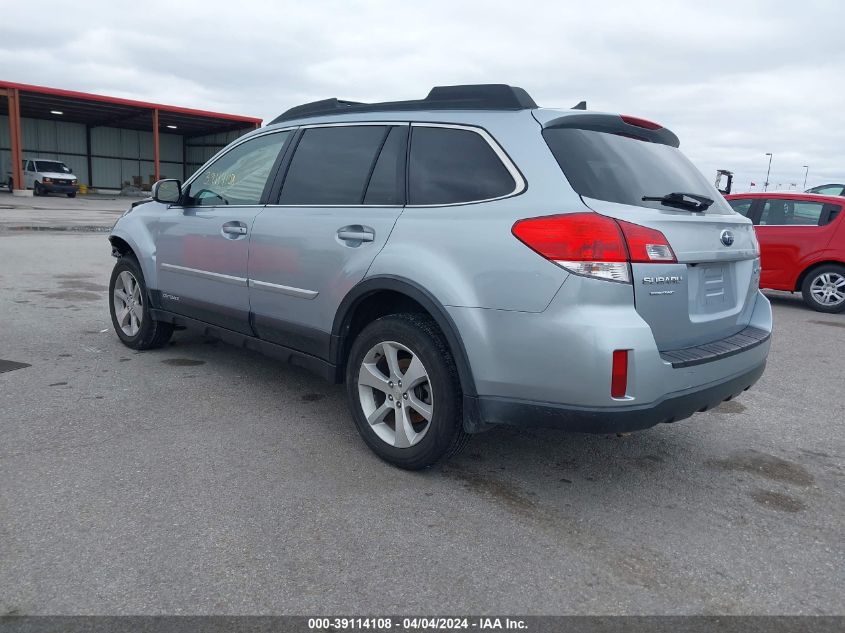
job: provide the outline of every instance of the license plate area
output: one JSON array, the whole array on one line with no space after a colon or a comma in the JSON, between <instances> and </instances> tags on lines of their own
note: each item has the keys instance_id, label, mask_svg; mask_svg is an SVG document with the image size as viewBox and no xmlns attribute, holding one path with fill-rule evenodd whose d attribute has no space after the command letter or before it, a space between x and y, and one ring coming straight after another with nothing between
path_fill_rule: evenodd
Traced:
<instances>
[{"instance_id":1,"label":"license plate area","mask_svg":"<svg viewBox=\"0 0 845 633\"><path fill-rule=\"evenodd\" d=\"M736 304L735 284L733 278L734 262L724 262L722 263L707 263L689 267L690 291L690 315L710 315L734 308Z\"/></svg>"}]
</instances>

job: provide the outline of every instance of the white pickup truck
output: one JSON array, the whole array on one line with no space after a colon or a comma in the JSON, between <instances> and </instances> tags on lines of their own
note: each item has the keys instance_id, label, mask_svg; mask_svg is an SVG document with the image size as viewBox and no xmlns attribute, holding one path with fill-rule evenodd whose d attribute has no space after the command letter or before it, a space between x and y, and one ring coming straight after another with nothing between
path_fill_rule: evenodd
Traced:
<instances>
[{"instance_id":1,"label":"white pickup truck","mask_svg":"<svg viewBox=\"0 0 845 633\"><path fill-rule=\"evenodd\" d=\"M76 196L78 189L78 180L70 168L63 163L52 159L30 158L22 160L24 188L33 190L35 196L47 195L51 193L63 193L72 198ZM13 188L13 180L10 170L7 174L7 184L10 192Z\"/></svg>"}]
</instances>

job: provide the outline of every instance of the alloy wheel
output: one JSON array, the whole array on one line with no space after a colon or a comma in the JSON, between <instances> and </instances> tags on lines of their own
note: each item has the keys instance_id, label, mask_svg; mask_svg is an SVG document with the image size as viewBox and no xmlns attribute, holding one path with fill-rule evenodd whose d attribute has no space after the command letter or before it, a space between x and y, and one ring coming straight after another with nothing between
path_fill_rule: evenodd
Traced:
<instances>
[{"instance_id":1,"label":"alloy wheel","mask_svg":"<svg viewBox=\"0 0 845 633\"><path fill-rule=\"evenodd\" d=\"M815 301L821 305L830 307L839 305L845 301L845 276L835 272L825 272L814 279L810 287L810 291Z\"/></svg>"},{"instance_id":2,"label":"alloy wheel","mask_svg":"<svg viewBox=\"0 0 845 633\"><path fill-rule=\"evenodd\" d=\"M358 394L364 416L378 437L388 444L397 448L408 448L420 442L430 428L433 414L434 398L428 372L419 357L407 347L395 341L384 341L373 346L364 357L358 375Z\"/></svg>"},{"instance_id":3,"label":"alloy wheel","mask_svg":"<svg viewBox=\"0 0 845 633\"><path fill-rule=\"evenodd\" d=\"M141 327L143 319L143 300L140 285L135 277L131 272L125 270L120 273L115 281L113 296L113 307L117 322L123 333L130 337L136 336Z\"/></svg>"}]
</instances>

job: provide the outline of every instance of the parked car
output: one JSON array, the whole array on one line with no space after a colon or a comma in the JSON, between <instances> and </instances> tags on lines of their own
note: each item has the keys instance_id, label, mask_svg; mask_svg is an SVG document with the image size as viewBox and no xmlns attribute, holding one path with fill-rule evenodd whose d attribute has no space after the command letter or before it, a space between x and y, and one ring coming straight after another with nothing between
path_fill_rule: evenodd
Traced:
<instances>
[{"instance_id":1,"label":"parked car","mask_svg":"<svg viewBox=\"0 0 845 633\"><path fill-rule=\"evenodd\" d=\"M835 313L845 311L845 222L842 218L843 198L805 193L748 193L727 195L728 203L739 213L751 219L755 226L761 249L762 265L760 287L802 293L805 304L817 311Z\"/></svg>"},{"instance_id":2,"label":"parked car","mask_svg":"<svg viewBox=\"0 0 845 633\"><path fill-rule=\"evenodd\" d=\"M437 87L423 100L362 105L333 99L292 108L266 127L242 137L217 154L184 183L166 179L153 185L153 201L138 203L116 222L109 238L117 261L110 281L110 314L118 338L133 350L163 346L177 324L191 327L244 347L264 351L346 386L352 416L364 441L383 459L406 469L421 469L462 448L470 434L501 424L546 426L597 433L637 430L683 419L732 398L753 385L765 369L772 323L770 304L758 290L759 252L751 221L733 212L718 191L680 152L677 135L656 123L632 116L539 108L524 90L503 85Z\"/></svg>"},{"instance_id":3,"label":"parked car","mask_svg":"<svg viewBox=\"0 0 845 633\"><path fill-rule=\"evenodd\" d=\"M62 193L71 198L75 197L78 191L78 179L71 169L61 161L38 158L29 158L22 161L24 188L33 190L34 195L38 196L47 195L51 193ZM7 171L7 185L10 191L13 189L13 180L11 171Z\"/></svg>"},{"instance_id":4,"label":"parked car","mask_svg":"<svg viewBox=\"0 0 845 633\"><path fill-rule=\"evenodd\" d=\"M813 193L822 195L845 196L845 184L839 183L835 183L831 184L826 184L811 188L806 190L806 193Z\"/></svg>"}]
</instances>

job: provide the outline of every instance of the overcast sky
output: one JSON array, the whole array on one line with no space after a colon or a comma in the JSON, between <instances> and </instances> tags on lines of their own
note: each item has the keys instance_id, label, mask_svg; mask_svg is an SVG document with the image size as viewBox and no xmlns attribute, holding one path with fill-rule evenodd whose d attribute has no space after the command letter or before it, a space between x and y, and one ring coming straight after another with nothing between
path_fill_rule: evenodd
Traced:
<instances>
[{"instance_id":1,"label":"overcast sky","mask_svg":"<svg viewBox=\"0 0 845 633\"><path fill-rule=\"evenodd\" d=\"M845 1L723 1L537 2L333 2L314 0L303 2L124 2L91 0L63 7L2 0L0 27L0 79L23 82L262 117L266 122L290 106L330 96L365 101L421 98L432 86L460 83L508 83L524 87L541 106L569 107L586 98L589 109L638 115L658 121L679 134L682 149L710 179L718 167L737 172L736 190L746 190L752 180L760 190L766 174L767 152L773 152L771 187L803 186L804 164L810 165L807 186L845 179Z\"/></svg>"}]
</instances>

